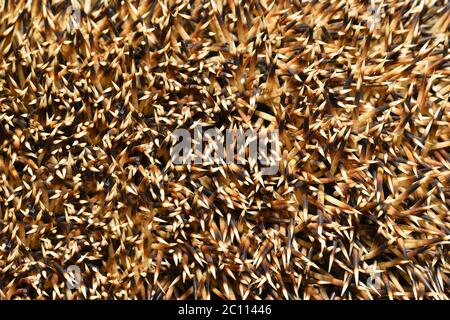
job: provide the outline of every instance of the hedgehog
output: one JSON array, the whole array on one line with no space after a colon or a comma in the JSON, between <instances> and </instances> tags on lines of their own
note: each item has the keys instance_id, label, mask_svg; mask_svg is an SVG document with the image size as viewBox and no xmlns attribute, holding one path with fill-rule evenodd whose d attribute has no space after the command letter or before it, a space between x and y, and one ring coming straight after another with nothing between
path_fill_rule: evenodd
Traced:
<instances>
[{"instance_id":1,"label":"hedgehog","mask_svg":"<svg viewBox=\"0 0 450 320\"><path fill-rule=\"evenodd\" d=\"M450 99L450 8L446 0L301 1L297 0L170 0L146 1L124 0L3 0L0 5L0 299L200 299L296 300L449 299L450 282ZM263 175L257 161L176 164L170 156L177 128L193 134L197 126L227 130L278 130L279 158L276 174Z\"/></svg>"}]
</instances>

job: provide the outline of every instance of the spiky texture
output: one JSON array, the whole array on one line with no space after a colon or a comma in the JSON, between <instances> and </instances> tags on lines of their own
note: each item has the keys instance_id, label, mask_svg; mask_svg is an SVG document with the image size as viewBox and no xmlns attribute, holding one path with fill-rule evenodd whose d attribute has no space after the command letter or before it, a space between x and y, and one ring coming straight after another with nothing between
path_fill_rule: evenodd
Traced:
<instances>
[{"instance_id":1,"label":"spiky texture","mask_svg":"<svg viewBox=\"0 0 450 320\"><path fill-rule=\"evenodd\" d=\"M447 299L449 290L450 196L449 125L450 65L448 52L450 11L446 0L386 1L247 1L231 0L133 1L89 0L82 2L78 21L69 22L68 1L4 0L0 12L0 298L17 298L122 298L329 299L416 298ZM198 166L174 166L170 160L171 134L176 128L190 128L199 123L220 128L274 128L280 130L281 158L278 174L262 177L256 166L248 165ZM81 267L83 284L79 290L67 290L65 271L71 264Z\"/></svg>"}]
</instances>

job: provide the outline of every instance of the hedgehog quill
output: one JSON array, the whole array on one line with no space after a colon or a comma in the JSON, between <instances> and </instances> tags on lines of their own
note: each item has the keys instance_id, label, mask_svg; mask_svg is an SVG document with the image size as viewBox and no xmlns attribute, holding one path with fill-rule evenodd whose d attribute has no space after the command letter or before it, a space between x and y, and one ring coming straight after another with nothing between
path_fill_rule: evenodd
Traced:
<instances>
[{"instance_id":1,"label":"hedgehog quill","mask_svg":"<svg viewBox=\"0 0 450 320\"><path fill-rule=\"evenodd\" d=\"M449 299L450 280L450 187L450 12L447 0L300 1L294 0L169 0L147 1L121 0L6 0L0 2L0 299L364 299ZM221 132L277 131L277 137L258 139L257 145L279 144L275 173L263 174L261 160L275 160L270 153L252 155L252 142L246 140L242 149L221 161L175 162L171 156L177 142L173 135L179 130L194 138L197 126ZM225 138L204 134L186 151L189 156L207 159L196 147Z\"/></svg>"}]
</instances>

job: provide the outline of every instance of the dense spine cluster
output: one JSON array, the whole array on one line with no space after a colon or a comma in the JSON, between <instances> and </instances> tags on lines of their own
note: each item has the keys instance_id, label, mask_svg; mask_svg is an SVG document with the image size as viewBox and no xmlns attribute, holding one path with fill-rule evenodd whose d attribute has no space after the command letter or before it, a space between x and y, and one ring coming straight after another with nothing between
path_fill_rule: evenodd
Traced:
<instances>
[{"instance_id":1,"label":"dense spine cluster","mask_svg":"<svg viewBox=\"0 0 450 320\"><path fill-rule=\"evenodd\" d=\"M5 299L373 299L448 299L450 284L450 111L449 0L302 1L298 0L152 0L148 1L114 0L5 0L0 3L0 298ZM253 164L173 165L169 153L173 145L172 133L179 128L193 129L197 125L227 129L278 129L281 148L279 172L265 177ZM68 266L80 267L82 281L80 289L67 288Z\"/></svg>"}]
</instances>

